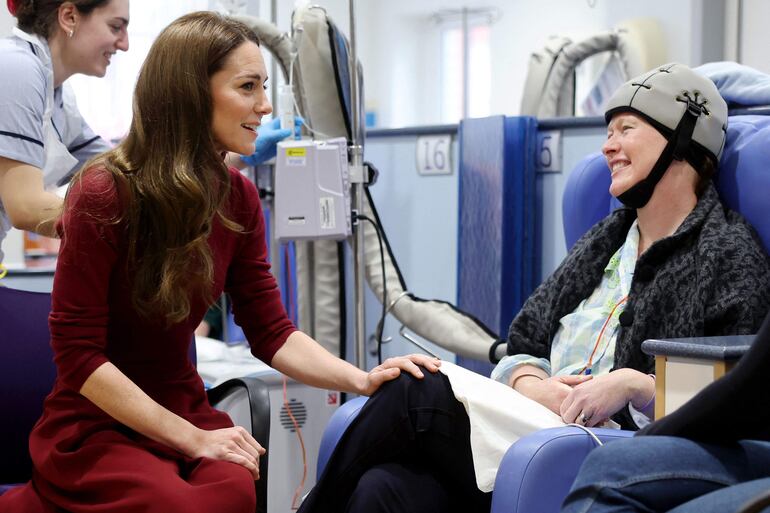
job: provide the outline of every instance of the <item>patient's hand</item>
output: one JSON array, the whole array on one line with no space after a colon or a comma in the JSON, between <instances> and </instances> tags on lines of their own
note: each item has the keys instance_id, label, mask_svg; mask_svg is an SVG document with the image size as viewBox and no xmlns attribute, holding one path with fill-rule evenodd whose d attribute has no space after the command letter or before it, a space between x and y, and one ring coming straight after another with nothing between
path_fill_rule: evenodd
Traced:
<instances>
[{"instance_id":1,"label":"patient's hand","mask_svg":"<svg viewBox=\"0 0 770 513\"><path fill-rule=\"evenodd\" d=\"M515 389L525 396L545 406L558 415L561 415L560 410L562 404L565 399L572 391L574 387L592 379L592 376L584 376L555 376L540 380L540 379L524 376L517 381Z\"/></svg>"},{"instance_id":2,"label":"patient's hand","mask_svg":"<svg viewBox=\"0 0 770 513\"><path fill-rule=\"evenodd\" d=\"M559 411L563 421L567 423L579 423L588 426L595 426L601 424L614 414L631 402L640 408L649 402L654 395L654 381L647 375L632 369L625 369L617 370L604 375L594 377L591 381L580 384L571 389L564 400ZM588 419L583 421L583 414Z\"/></svg>"}]
</instances>

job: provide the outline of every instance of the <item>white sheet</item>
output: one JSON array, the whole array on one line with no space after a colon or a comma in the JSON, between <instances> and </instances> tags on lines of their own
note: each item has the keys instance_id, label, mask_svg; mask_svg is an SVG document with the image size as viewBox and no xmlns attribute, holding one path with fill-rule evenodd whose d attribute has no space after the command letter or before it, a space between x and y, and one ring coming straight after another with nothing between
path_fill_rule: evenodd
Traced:
<instances>
[{"instance_id":1,"label":"white sheet","mask_svg":"<svg viewBox=\"0 0 770 513\"><path fill-rule=\"evenodd\" d=\"M449 379L456 397L464 406L470 419L471 445L477 485L481 491L488 492L492 490L499 465L506 451L518 439L537 430L565 425L561 418L547 408L515 391L510 387L443 360L440 369Z\"/></svg>"}]
</instances>

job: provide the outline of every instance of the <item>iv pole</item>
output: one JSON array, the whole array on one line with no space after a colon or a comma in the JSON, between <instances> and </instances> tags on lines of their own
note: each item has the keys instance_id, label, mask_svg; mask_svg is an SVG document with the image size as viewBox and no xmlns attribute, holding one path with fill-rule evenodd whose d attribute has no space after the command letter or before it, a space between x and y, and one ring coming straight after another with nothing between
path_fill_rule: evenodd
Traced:
<instances>
[{"instance_id":1,"label":"iv pole","mask_svg":"<svg viewBox=\"0 0 770 513\"><path fill-rule=\"evenodd\" d=\"M350 163L350 175L353 192L354 210L359 214L364 213L364 187L367 180L365 176L363 162L363 142L359 140L360 127L359 90L358 63L356 48L355 9L355 0L349 0L350 34L350 61L352 126L351 127L351 145L349 149ZM356 348L356 362L359 369L366 370L365 332L365 294L364 286L365 278L364 237L363 222L354 222L353 246L355 299L355 324L354 337Z\"/></svg>"}]
</instances>

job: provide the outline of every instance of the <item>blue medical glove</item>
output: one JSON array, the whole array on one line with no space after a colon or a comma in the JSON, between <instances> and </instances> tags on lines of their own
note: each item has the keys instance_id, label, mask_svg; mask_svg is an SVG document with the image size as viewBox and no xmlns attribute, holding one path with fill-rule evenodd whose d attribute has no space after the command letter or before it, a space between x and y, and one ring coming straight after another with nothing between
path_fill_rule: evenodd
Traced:
<instances>
[{"instance_id":1,"label":"blue medical glove","mask_svg":"<svg viewBox=\"0 0 770 513\"><path fill-rule=\"evenodd\" d=\"M261 164L276 156L276 144L291 135L292 131L288 129L280 129L280 118L276 117L266 124L262 125L258 128L258 136L255 143L255 152L249 156L241 156L241 158L247 165L254 166ZM303 121L302 117L296 116L295 119L295 130L294 128L295 139L299 139L300 131Z\"/></svg>"}]
</instances>

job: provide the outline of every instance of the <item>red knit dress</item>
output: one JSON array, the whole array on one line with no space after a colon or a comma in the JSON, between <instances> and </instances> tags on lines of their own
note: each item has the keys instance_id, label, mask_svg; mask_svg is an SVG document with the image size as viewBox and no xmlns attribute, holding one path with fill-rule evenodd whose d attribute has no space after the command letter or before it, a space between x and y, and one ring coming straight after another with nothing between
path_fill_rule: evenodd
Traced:
<instances>
[{"instance_id":1,"label":"red knit dress","mask_svg":"<svg viewBox=\"0 0 770 513\"><path fill-rule=\"evenodd\" d=\"M32 482L0 497L0 513L52 512L125 513L253 512L255 508L254 482L250 472L238 465L206 458L192 459L143 436L114 420L78 392L87 378L103 363L110 361L159 404L201 428L209 430L232 426L231 418L209 406L202 382L188 356L194 330L210 306L200 299L192 301L190 316L183 322L167 327L160 316L150 322L137 314L131 304L132 276L126 265L127 245L125 225L108 222L120 213L120 202L111 176L105 170L93 170L72 185L60 228L62 243L55 276L49 322L58 375L43 412L30 437L30 452L35 468ZM232 232L215 219L209 241L214 262L213 298L224 291L231 295L236 322L242 326L255 356L268 363L295 328L287 316L267 261L264 219L256 187L233 168L227 216L245 228L243 233Z\"/></svg>"}]
</instances>

